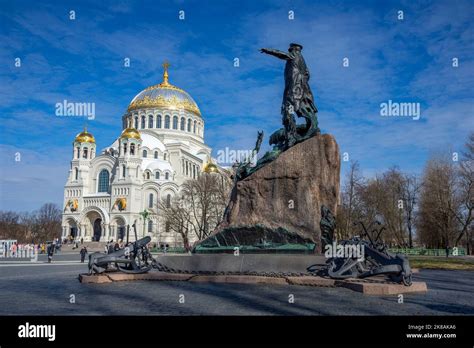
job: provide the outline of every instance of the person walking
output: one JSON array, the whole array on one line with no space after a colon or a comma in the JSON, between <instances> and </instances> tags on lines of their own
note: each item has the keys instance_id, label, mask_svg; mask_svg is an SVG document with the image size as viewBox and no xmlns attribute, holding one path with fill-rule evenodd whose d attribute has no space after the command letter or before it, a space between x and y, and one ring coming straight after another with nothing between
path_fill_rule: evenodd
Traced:
<instances>
[{"instance_id":1,"label":"person walking","mask_svg":"<svg viewBox=\"0 0 474 348\"><path fill-rule=\"evenodd\" d=\"M11 252L13 257L15 257L17 253L17 249L18 247L16 241L11 247Z\"/></svg>"},{"instance_id":2,"label":"person walking","mask_svg":"<svg viewBox=\"0 0 474 348\"><path fill-rule=\"evenodd\" d=\"M47 249L48 259L48 263L51 263L54 252L54 249L55 247L53 243L52 243L48 245Z\"/></svg>"},{"instance_id":3,"label":"person walking","mask_svg":"<svg viewBox=\"0 0 474 348\"><path fill-rule=\"evenodd\" d=\"M108 245L108 254L110 254L114 252L114 244L112 239Z\"/></svg>"},{"instance_id":4,"label":"person walking","mask_svg":"<svg viewBox=\"0 0 474 348\"><path fill-rule=\"evenodd\" d=\"M85 258L87 253L88 253L87 249L84 245L80 251L81 261L81 263L84 263Z\"/></svg>"}]
</instances>

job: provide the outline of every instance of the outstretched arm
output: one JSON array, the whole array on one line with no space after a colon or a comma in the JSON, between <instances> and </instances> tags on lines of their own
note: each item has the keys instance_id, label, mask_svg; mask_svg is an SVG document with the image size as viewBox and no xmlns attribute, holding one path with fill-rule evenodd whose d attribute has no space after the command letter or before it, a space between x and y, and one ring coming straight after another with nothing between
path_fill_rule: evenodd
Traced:
<instances>
[{"instance_id":1,"label":"outstretched arm","mask_svg":"<svg viewBox=\"0 0 474 348\"><path fill-rule=\"evenodd\" d=\"M287 60L291 59L290 55L286 52L281 51L274 49L269 49L264 48L260 49L261 54L262 53L265 53L276 57L280 59Z\"/></svg>"}]
</instances>

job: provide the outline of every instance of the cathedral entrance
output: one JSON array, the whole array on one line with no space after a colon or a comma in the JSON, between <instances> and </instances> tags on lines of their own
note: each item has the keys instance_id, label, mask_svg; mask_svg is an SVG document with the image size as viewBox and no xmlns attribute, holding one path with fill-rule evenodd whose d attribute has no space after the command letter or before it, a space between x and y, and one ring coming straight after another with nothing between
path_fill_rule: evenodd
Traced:
<instances>
[{"instance_id":1,"label":"cathedral entrance","mask_svg":"<svg viewBox=\"0 0 474 348\"><path fill-rule=\"evenodd\" d=\"M118 240L122 240L122 242L125 238L125 226L120 226L118 229Z\"/></svg>"},{"instance_id":2,"label":"cathedral entrance","mask_svg":"<svg viewBox=\"0 0 474 348\"><path fill-rule=\"evenodd\" d=\"M66 221L66 226L65 224L66 230L66 232L63 238L74 239L78 236L78 228L75 220L71 218L68 218Z\"/></svg>"},{"instance_id":3,"label":"cathedral entrance","mask_svg":"<svg viewBox=\"0 0 474 348\"><path fill-rule=\"evenodd\" d=\"M125 238L126 232L126 223L124 218L120 216L116 216L113 220L112 225L113 231L113 235L117 241L122 240L122 242Z\"/></svg>"},{"instance_id":4,"label":"cathedral entrance","mask_svg":"<svg viewBox=\"0 0 474 348\"><path fill-rule=\"evenodd\" d=\"M77 236L77 227L73 226L75 227L71 227L70 230L70 235L73 239L74 238Z\"/></svg>"},{"instance_id":5,"label":"cathedral entrance","mask_svg":"<svg viewBox=\"0 0 474 348\"><path fill-rule=\"evenodd\" d=\"M102 232L102 228L101 223L102 225L102 219L98 218L94 221L93 228L93 241L100 241L101 236Z\"/></svg>"}]
</instances>

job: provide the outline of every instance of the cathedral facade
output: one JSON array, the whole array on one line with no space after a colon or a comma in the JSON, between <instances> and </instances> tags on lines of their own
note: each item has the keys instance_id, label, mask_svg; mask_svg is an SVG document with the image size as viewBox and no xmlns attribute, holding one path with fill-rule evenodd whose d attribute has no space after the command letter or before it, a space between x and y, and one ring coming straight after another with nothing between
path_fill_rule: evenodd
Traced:
<instances>
[{"instance_id":1,"label":"cathedral facade","mask_svg":"<svg viewBox=\"0 0 474 348\"><path fill-rule=\"evenodd\" d=\"M202 171L214 170L215 166L210 159L211 149L204 142L204 120L196 103L187 92L168 82L168 64L164 63L163 82L146 88L134 97L122 119L122 133L111 145L97 154L95 137L85 129L75 137L73 144L73 157L68 178L64 191L64 210L62 220L62 238L71 237L88 241L125 240L128 228L130 240L134 240L133 224L136 228L138 239L148 234L155 243L177 246L183 245L181 237L171 232L159 213L159 204L171 204L173 197L179 194L181 185L187 180L197 178Z\"/></svg>"}]
</instances>

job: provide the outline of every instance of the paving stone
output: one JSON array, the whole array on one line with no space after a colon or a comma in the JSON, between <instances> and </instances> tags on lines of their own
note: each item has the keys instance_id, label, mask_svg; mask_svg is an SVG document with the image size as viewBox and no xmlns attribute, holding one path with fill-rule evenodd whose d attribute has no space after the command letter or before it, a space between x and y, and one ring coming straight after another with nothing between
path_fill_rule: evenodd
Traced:
<instances>
[{"instance_id":1,"label":"paving stone","mask_svg":"<svg viewBox=\"0 0 474 348\"><path fill-rule=\"evenodd\" d=\"M106 275L96 275L80 274L79 277L79 281L82 283L94 283L98 284L105 283L110 283L113 281Z\"/></svg>"},{"instance_id":2,"label":"paving stone","mask_svg":"<svg viewBox=\"0 0 474 348\"><path fill-rule=\"evenodd\" d=\"M317 286L327 287L331 287L335 286L335 280L333 279L314 276L304 276L300 277L288 277L286 278L290 284L295 285Z\"/></svg>"},{"instance_id":3,"label":"paving stone","mask_svg":"<svg viewBox=\"0 0 474 348\"><path fill-rule=\"evenodd\" d=\"M286 278L269 277L257 276L235 275L198 275L200 276L195 276L188 281L193 282L202 282L225 283L229 283L252 284L269 284L288 285Z\"/></svg>"},{"instance_id":4,"label":"paving stone","mask_svg":"<svg viewBox=\"0 0 474 348\"><path fill-rule=\"evenodd\" d=\"M109 273L108 276L112 281L129 281L140 280L173 281L185 281L190 279L194 275L188 274L180 274L161 272L148 272L150 273L137 274L115 273Z\"/></svg>"},{"instance_id":5,"label":"paving stone","mask_svg":"<svg viewBox=\"0 0 474 348\"><path fill-rule=\"evenodd\" d=\"M340 286L346 288L368 295L395 295L408 293L412 293L427 292L427 286L425 282L413 282L411 286L405 286L402 284L389 283L375 282L363 282L352 280L346 280L342 281L336 281L336 286Z\"/></svg>"}]
</instances>

